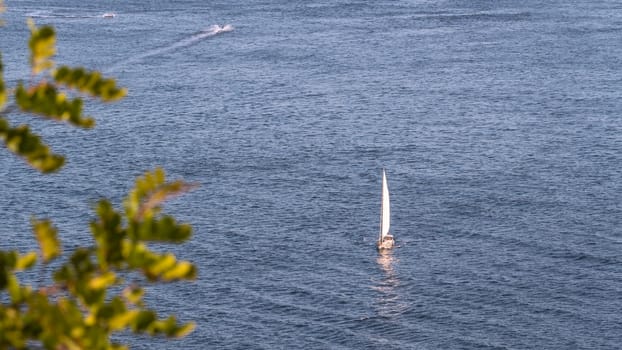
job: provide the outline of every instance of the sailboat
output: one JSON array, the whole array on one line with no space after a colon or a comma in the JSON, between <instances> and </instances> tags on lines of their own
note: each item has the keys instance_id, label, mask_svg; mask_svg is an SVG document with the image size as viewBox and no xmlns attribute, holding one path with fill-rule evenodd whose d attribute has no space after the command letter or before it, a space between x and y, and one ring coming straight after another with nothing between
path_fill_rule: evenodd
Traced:
<instances>
[{"instance_id":1,"label":"sailboat","mask_svg":"<svg viewBox=\"0 0 622 350\"><path fill-rule=\"evenodd\" d=\"M392 236L389 231L390 225L390 205L389 192L387 182L385 169L383 169L382 174L382 194L381 207L380 228L379 237L377 242L377 246L379 250L385 249L389 249L393 248L394 244L394 240Z\"/></svg>"}]
</instances>

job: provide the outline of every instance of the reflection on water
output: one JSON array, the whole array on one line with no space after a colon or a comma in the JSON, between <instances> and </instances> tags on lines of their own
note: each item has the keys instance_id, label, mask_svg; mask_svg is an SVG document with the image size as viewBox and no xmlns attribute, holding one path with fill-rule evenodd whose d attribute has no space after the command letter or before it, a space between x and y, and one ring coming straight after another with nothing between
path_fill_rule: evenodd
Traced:
<instances>
[{"instance_id":1,"label":"reflection on water","mask_svg":"<svg viewBox=\"0 0 622 350\"><path fill-rule=\"evenodd\" d=\"M397 259L392 255L393 250L382 250L381 252L380 250L377 260L377 262L386 274L392 278L395 278L395 274L393 268L393 266Z\"/></svg>"},{"instance_id":2,"label":"reflection on water","mask_svg":"<svg viewBox=\"0 0 622 350\"><path fill-rule=\"evenodd\" d=\"M378 256L377 261L378 264L383 271L384 275L380 280L378 280L372 288L380 293L376 299L375 307L379 316L384 317L391 318L401 314L407 309L407 304L401 299L403 299L400 294L400 282L399 275L396 271L396 267L399 262L397 258L393 254L393 250L386 251L381 251Z\"/></svg>"}]
</instances>

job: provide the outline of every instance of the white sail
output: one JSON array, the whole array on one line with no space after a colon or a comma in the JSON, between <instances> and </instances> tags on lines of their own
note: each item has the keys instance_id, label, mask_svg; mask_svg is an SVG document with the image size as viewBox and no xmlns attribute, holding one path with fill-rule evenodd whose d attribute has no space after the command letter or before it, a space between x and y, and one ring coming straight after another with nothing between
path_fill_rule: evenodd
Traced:
<instances>
[{"instance_id":1,"label":"white sail","mask_svg":"<svg viewBox=\"0 0 622 350\"><path fill-rule=\"evenodd\" d=\"M386 177L385 171L383 168L382 187L382 194L381 217L381 221L380 238L381 242L389 233L390 223L390 207L389 192Z\"/></svg>"}]
</instances>

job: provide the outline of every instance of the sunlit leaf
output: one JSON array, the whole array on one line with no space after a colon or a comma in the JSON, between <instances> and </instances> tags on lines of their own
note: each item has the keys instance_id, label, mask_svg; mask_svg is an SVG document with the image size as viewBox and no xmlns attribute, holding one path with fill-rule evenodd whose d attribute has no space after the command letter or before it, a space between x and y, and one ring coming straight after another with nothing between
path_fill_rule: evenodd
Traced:
<instances>
[{"instance_id":1,"label":"sunlit leaf","mask_svg":"<svg viewBox=\"0 0 622 350\"><path fill-rule=\"evenodd\" d=\"M179 338L184 337L190 333L194 330L196 326L194 322L190 322L177 327L174 332L172 332L171 336L174 337Z\"/></svg>"},{"instance_id":2,"label":"sunlit leaf","mask_svg":"<svg viewBox=\"0 0 622 350\"><path fill-rule=\"evenodd\" d=\"M188 323L184 325L178 325L175 316L170 316L167 318L162 320L158 320L154 322L150 330L151 333L154 334L162 333L169 337L182 337L184 336L193 330L195 326L194 323Z\"/></svg>"},{"instance_id":3,"label":"sunlit leaf","mask_svg":"<svg viewBox=\"0 0 622 350\"><path fill-rule=\"evenodd\" d=\"M47 145L43 144L39 136L31 132L28 126L22 125L12 128L6 119L0 116L0 139L2 139L9 150L18 155L26 159L30 165L44 173L52 172L58 170L64 163L64 157L57 154L52 153Z\"/></svg>"},{"instance_id":4,"label":"sunlit leaf","mask_svg":"<svg viewBox=\"0 0 622 350\"><path fill-rule=\"evenodd\" d=\"M124 328L131 324L131 322L135 320L139 313L139 310L128 310L115 316L110 319L109 324L111 328L115 330L119 330Z\"/></svg>"},{"instance_id":5,"label":"sunlit leaf","mask_svg":"<svg viewBox=\"0 0 622 350\"><path fill-rule=\"evenodd\" d=\"M52 59L56 52L55 44L56 38L54 29L50 26L44 26L37 28L33 21L30 18L28 22L31 32L31 36L29 41L30 53L30 58L31 68L34 74L38 74L45 70L52 68L55 65Z\"/></svg>"},{"instance_id":6,"label":"sunlit leaf","mask_svg":"<svg viewBox=\"0 0 622 350\"><path fill-rule=\"evenodd\" d=\"M168 253L170 254L166 254L160 258L157 262L149 267L150 271L155 274L158 275L174 267L176 263L176 259L175 255Z\"/></svg>"},{"instance_id":7,"label":"sunlit leaf","mask_svg":"<svg viewBox=\"0 0 622 350\"><path fill-rule=\"evenodd\" d=\"M159 280L162 281L172 281L186 279L194 279L196 276L196 267L191 263L184 261L177 261L174 255L170 254L166 254L161 256L152 252L147 251L143 253L143 259L139 261L142 265L145 274L147 278L153 281Z\"/></svg>"},{"instance_id":8,"label":"sunlit leaf","mask_svg":"<svg viewBox=\"0 0 622 350\"><path fill-rule=\"evenodd\" d=\"M90 128L94 126L95 122L94 118L83 116L83 101L79 98L69 99L66 94L59 91L56 86L44 82L36 86L27 89L20 83L17 87L15 93L15 101L21 110L55 120L68 122L75 126L86 128Z\"/></svg>"},{"instance_id":9,"label":"sunlit leaf","mask_svg":"<svg viewBox=\"0 0 622 350\"><path fill-rule=\"evenodd\" d=\"M129 347L124 345L118 344L112 344L110 349L113 350L129 350Z\"/></svg>"},{"instance_id":10,"label":"sunlit leaf","mask_svg":"<svg viewBox=\"0 0 622 350\"><path fill-rule=\"evenodd\" d=\"M112 272L109 271L99 276L95 277L89 281L89 287L93 289L102 289L106 288L115 283L116 279L116 274Z\"/></svg>"},{"instance_id":11,"label":"sunlit leaf","mask_svg":"<svg viewBox=\"0 0 622 350\"><path fill-rule=\"evenodd\" d=\"M19 271L27 269L31 267L36 263L37 255L35 252L30 252L28 253L20 256L17 261L16 264L15 269Z\"/></svg>"},{"instance_id":12,"label":"sunlit leaf","mask_svg":"<svg viewBox=\"0 0 622 350\"><path fill-rule=\"evenodd\" d=\"M147 172L136 180L135 186L128 196L125 201L126 215L135 220L141 220L145 218L150 218L158 214L160 205L166 200L173 197L194 189L196 185L186 183L182 181L166 182L164 170L157 168L151 172Z\"/></svg>"},{"instance_id":13,"label":"sunlit leaf","mask_svg":"<svg viewBox=\"0 0 622 350\"><path fill-rule=\"evenodd\" d=\"M125 96L127 90L117 87L114 79L103 78L100 72L94 71L89 71L83 68L73 68L66 66L62 66L53 73L55 81L66 86L80 91L87 94L100 98L104 101L112 101L117 100Z\"/></svg>"},{"instance_id":14,"label":"sunlit leaf","mask_svg":"<svg viewBox=\"0 0 622 350\"><path fill-rule=\"evenodd\" d=\"M123 294L124 298L130 302L131 303L136 305L140 305L142 301L142 298L144 294L144 290L141 288L136 286L132 286L124 289Z\"/></svg>"},{"instance_id":15,"label":"sunlit leaf","mask_svg":"<svg viewBox=\"0 0 622 350\"><path fill-rule=\"evenodd\" d=\"M83 326L79 325L72 327L70 333L71 337L75 338L79 338L83 336L85 332L85 328Z\"/></svg>"},{"instance_id":16,"label":"sunlit leaf","mask_svg":"<svg viewBox=\"0 0 622 350\"><path fill-rule=\"evenodd\" d=\"M33 219L32 222L33 230L37 239L41 252L44 262L48 262L58 256L61 252L60 243L57 238L57 229L52 225L51 221L47 220L39 220Z\"/></svg>"},{"instance_id":17,"label":"sunlit leaf","mask_svg":"<svg viewBox=\"0 0 622 350\"><path fill-rule=\"evenodd\" d=\"M7 289L11 298L11 300L14 304L18 304L23 302L27 298L31 291L30 287L22 286L15 275L9 275Z\"/></svg>"},{"instance_id":18,"label":"sunlit leaf","mask_svg":"<svg viewBox=\"0 0 622 350\"><path fill-rule=\"evenodd\" d=\"M185 261L177 263L175 267L167 271L163 274L163 278L166 280L191 279L194 279L196 276L196 269L194 265Z\"/></svg>"}]
</instances>

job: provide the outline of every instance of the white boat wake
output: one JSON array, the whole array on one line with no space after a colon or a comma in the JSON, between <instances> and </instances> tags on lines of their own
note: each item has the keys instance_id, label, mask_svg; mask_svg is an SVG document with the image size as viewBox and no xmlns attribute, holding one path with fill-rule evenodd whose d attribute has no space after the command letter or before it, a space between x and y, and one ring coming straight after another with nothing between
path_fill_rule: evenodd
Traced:
<instances>
[{"instance_id":1,"label":"white boat wake","mask_svg":"<svg viewBox=\"0 0 622 350\"><path fill-rule=\"evenodd\" d=\"M100 18L112 18L116 17L116 13L112 12L108 12L101 14L82 13L78 12L77 13L63 12L58 12L46 10L36 10L26 14L26 17L33 18L38 19L36 18L51 19L61 20L68 19L66 20L77 19Z\"/></svg>"},{"instance_id":2,"label":"white boat wake","mask_svg":"<svg viewBox=\"0 0 622 350\"><path fill-rule=\"evenodd\" d=\"M104 70L106 72L110 73L120 68L125 65L139 61L144 59L162 54L177 49L190 46L202 40L219 34L233 31L234 27L230 24L218 25L215 24L210 26L203 30L186 38L173 43L167 46L151 50L139 55L130 58Z\"/></svg>"},{"instance_id":3,"label":"white boat wake","mask_svg":"<svg viewBox=\"0 0 622 350\"><path fill-rule=\"evenodd\" d=\"M226 24L222 26L218 25L212 25L205 30L193 35L188 38L181 40L167 47L162 48L151 51L149 54L141 58L148 57L152 55L159 54L171 50L178 48L183 47L189 46L201 40L221 33L233 31L234 27L230 24Z\"/></svg>"}]
</instances>

